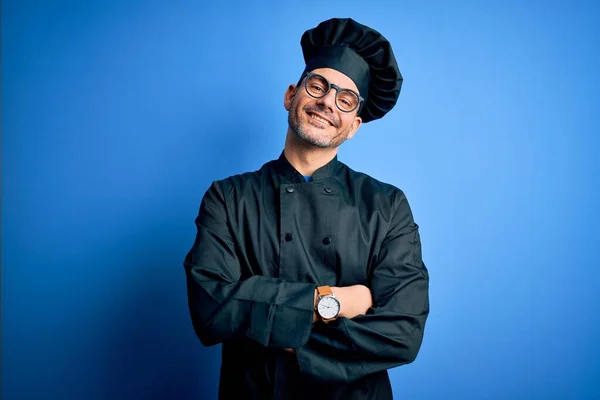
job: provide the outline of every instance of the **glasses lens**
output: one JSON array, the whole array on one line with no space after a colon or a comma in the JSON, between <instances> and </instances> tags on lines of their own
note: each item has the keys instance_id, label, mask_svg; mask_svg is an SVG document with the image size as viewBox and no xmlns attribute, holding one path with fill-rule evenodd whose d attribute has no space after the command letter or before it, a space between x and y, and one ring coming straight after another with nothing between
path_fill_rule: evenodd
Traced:
<instances>
[{"instance_id":1,"label":"glasses lens","mask_svg":"<svg viewBox=\"0 0 600 400\"><path fill-rule=\"evenodd\" d=\"M359 103L359 99L355 92L345 89L342 90L337 93L337 106L342 110L347 112L352 111L357 107Z\"/></svg>"},{"instance_id":2,"label":"glasses lens","mask_svg":"<svg viewBox=\"0 0 600 400\"><path fill-rule=\"evenodd\" d=\"M351 90L347 89L340 89L334 85L336 89L336 104L339 109L345 112L350 112L354 110L358 107L360 100L357 94ZM319 75L309 75L305 82L305 86L308 94L316 98L324 97L328 93L330 85L326 79Z\"/></svg>"},{"instance_id":3,"label":"glasses lens","mask_svg":"<svg viewBox=\"0 0 600 400\"><path fill-rule=\"evenodd\" d=\"M314 97L318 98L322 97L326 95L328 91L328 82L322 77L315 75L311 75L306 81L306 89L309 94Z\"/></svg>"}]
</instances>

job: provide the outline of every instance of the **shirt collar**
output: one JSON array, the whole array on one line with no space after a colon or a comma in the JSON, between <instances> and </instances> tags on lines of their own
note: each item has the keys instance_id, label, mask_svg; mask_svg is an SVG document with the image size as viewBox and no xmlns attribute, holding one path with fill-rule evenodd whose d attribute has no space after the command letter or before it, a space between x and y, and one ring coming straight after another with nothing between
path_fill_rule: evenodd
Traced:
<instances>
[{"instance_id":1,"label":"shirt collar","mask_svg":"<svg viewBox=\"0 0 600 400\"><path fill-rule=\"evenodd\" d=\"M275 161L277 171L292 183L299 183L306 182L304 176L293 167L282 152L278 160ZM312 180L316 181L337 175L342 164L338 160L337 154L330 162L316 170L312 175Z\"/></svg>"}]
</instances>

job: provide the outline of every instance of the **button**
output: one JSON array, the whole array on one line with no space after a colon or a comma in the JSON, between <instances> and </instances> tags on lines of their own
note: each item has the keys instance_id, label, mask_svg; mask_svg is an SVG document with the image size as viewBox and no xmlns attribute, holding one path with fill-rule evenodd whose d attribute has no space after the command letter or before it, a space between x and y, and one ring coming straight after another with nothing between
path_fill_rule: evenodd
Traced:
<instances>
[{"instance_id":1,"label":"button","mask_svg":"<svg viewBox=\"0 0 600 400\"><path fill-rule=\"evenodd\" d=\"M287 187L286 190L289 194L290 193L294 192L294 188L292 187Z\"/></svg>"},{"instance_id":2,"label":"button","mask_svg":"<svg viewBox=\"0 0 600 400\"><path fill-rule=\"evenodd\" d=\"M329 187L325 187L324 190L326 193L332 193L333 190Z\"/></svg>"},{"instance_id":3,"label":"button","mask_svg":"<svg viewBox=\"0 0 600 400\"><path fill-rule=\"evenodd\" d=\"M293 237L291 233L286 233L285 236L285 240L288 242L292 241Z\"/></svg>"},{"instance_id":4,"label":"button","mask_svg":"<svg viewBox=\"0 0 600 400\"><path fill-rule=\"evenodd\" d=\"M322 242L324 245L328 245L332 243L332 238L328 236L324 237L326 238L323 238Z\"/></svg>"}]
</instances>

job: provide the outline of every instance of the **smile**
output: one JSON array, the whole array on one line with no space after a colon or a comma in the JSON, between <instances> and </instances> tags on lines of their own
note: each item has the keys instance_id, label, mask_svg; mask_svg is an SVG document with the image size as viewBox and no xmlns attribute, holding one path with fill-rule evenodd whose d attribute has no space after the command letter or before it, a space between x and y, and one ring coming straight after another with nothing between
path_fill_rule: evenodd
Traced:
<instances>
[{"instance_id":1,"label":"smile","mask_svg":"<svg viewBox=\"0 0 600 400\"><path fill-rule=\"evenodd\" d=\"M333 126L333 123L328 120L310 112L306 114L308 114L310 118L324 124L328 125Z\"/></svg>"}]
</instances>

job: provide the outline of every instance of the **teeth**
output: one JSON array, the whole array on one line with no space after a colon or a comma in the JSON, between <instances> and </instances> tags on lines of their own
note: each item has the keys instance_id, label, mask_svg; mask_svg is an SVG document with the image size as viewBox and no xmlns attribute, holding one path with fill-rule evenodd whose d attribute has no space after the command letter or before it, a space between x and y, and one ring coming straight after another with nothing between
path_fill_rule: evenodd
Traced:
<instances>
[{"instance_id":1,"label":"teeth","mask_svg":"<svg viewBox=\"0 0 600 400\"><path fill-rule=\"evenodd\" d=\"M310 117L316 120L326 124L330 124L329 123L328 121L313 114L310 114Z\"/></svg>"}]
</instances>

